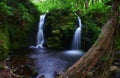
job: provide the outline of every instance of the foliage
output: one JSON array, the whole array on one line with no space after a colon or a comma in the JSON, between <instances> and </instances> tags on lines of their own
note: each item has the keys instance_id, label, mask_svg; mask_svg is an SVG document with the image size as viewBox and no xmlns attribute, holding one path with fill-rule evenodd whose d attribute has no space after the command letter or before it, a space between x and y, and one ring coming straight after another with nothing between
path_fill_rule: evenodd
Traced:
<instances>
[{"instance_id":1,"label":"foliage","mask_svg":"<svg viewBox=\"0 0 120 78\"><path fill-rule=\"evenodd\" d=\"M40 11L44 13L44 12L48 12L52 10L59 9L69 8L70 10L74 12L82 10L86 9L84 10L88 9L85 7L88 6L88 8L89 8L94 5L96 5L100 3L103 3L104 4L108 2L110 0L31 0L31 2L32 2L37 6ZM99 5L97 6L93 6L95 7L99 7Z\"/></svg>"},{"instance_id":2,"label":"foliage","mask_svg":"<svg viewBox=\"0 0 120 78\"><path fill-rule=\"evenodd\" d=\"M0 60L2 60L7 56L8 52L8 46L9 42L8 44L9 39L8 41L9 38L5 35L7 34L3 33L0 29Z\"/></svg>"},{"instance_id":3,"label":"foliage","mask_svg":"<svg viewBox=\"0 0 120 78\"><path fill-rule=\"evenodd\" d=\"M1 0L0 3L0 60L4 59L7 56L9 49L14 49L28 46L29 44L30 46L29 39L31 36L31 34L35 32L37 27L34 26L37 26L38 21L39 17L39 13L40 13L34 5L28 0Z\"/></svg>"},{"instance_id":4,"label":"foliage","mask_svg":"<svg viewBox=\"0 0 120 78\"><path fill-rule=\"evenodd\" d=\"M18 20L26 20L28 22L32 22L33 20L32 16L30 16L29 12L28 14L28 9L26 8L25 7L23 4L19 3L18 5L18 9L16 10L17 12L15 13L19 13L19 17L20 19Z\"/></svg>"},{"instance_id":5,"label":"foliage","mask_svg":"<svg viewBox=\"0 0 120 78\"><path fill-rule=\"evenodd\" d=\"M96 26L98 25L93 22L87 21L83 22L85 23L85 26L87 26L86 33L88 33L87 37L90 39L91 38L90 42L93 43L94 43L94 42L98 36L101 30L98 26Z\"/></svg>"},{"instance_id":6,"label":"foliage","mask_svg":"<svg viewBox=\"0 0 120 78\"><path fill-rule=\"evenodd\" d=\"M48 12L52 10L59 9L69 8L70 10L75 11L80 9L83 8L84 4L84 1L82 0L31 0L38 8L40 11L44 12ZM79 6L80 5L82 6Z\"/></svg>"},{"instance_id":7,"label":"foliage","mask_svg":"<svg viewBox=\"0 0 120 78\"><path fill-rule=\"evenodd\" d=\"M39 10L43 12L53 12L56 14L51 14L51 17L48 17L51 23L52 22L53 24L54 20L57 24L57 26L56 26L55 22L52 26L50 22L49 24L49 27L46 27L51 30L48 31L44 30L47 32L52 34L48 34L55 37L53 37L53 40L54 40L58 41L56 43L51 41L50 41L52 38L49 39L48 38L49 47L53 47L52 48L56 46L58 47L59 44L59 47L63 43L57 44L58 43L61 42L61 38L64 42L64 40L70 39L71 40L70 43L72 40L72 36L73 34L70 34L70 31L72 31L72 33L73 33L75 28L72 26L73 24L69 25L63 25L59 27L59 23L62 23L63 24L59 19L63 20L63 19L60 18L63 17L65 15L61 13L66 11L63 10L74 12L70 14L73 14L75 12L81 17L83 25L82 32L82 49L86 50L90 48L90 46L94 43L98 36L100 32L102 27L106 21L110 16L110 6L106 6L105 3L109 1L108 0L104 1L106 0L97 0L93 2L90 0L88 0L88 7L86 10L85 5L85 0L66 0L68 1L62 0L54 0L52 3L51 1L53 0L45 0L40 2L39 1L37 2L33 1L38 8L39 6ZM75 18L74 21L75 23L75 20L78 18ZM57 19L60 15L61 17ZM64 17L65 21L67 21L69 20L66 20ZM56 19L59 21L58 23L56 20ZM60 35L59 38L57 35ZM74 27L76 24L74 23ZM65 39L62 38L63 36ZM59 11L62 10L62 12ZM69 17L70 16L66 17L69 18ZM57 37L58 39L55 38ZM58 45L53 45L56 44ZM65 34L66 36L64 36ZM65 37L67 36L67 38ZM44 7L45 6L47 7ZM48 14L49 16L49 13ZM60 32L57 32L58 31ZM55 35L56 34L56 37Z\"/></svg>"},{"instance_id":8,"label":"foliage","mask_svg":"<svg viewBox=\"0 0 120 78\"><path fill-rule=\"evenodd\" d=\"M10 11L11 7L10 7L3 2L0 2L0 14L3 15L3 14L6 15L12 15L12 12Z\"/></svg>"},{"instance_id":9,"label":"foliage","mask_svg":"<svg viewBox=\"0 0 120 78\"><path fill-rule=\"evenodd\" d=\"M77 22L77 18L71 11L64 9L56 9L58 10L53 10L47 14L46 18L45 27L44 25L44 30L46 42L47 47L53 49L53 48L56 49L65 49L69 48L71 43L70 42L72 41L72 37L74 33L74 31L76 27Z\"/></svg>"},{"instance_id":10,"label":"foliage","mask_svg":"<svg viewBox=\"0 0 120 78\"><path fill-rule=\"evenodd\" d=\"M77 15L81 17L83 25L82 30L82 49L86 50L90 48L90 46L94 43L98 36L100 32L102 27L107 20L110 16L109 10L110 12L110 6L106 6L105 7L104 2L96 2L98 3L93 3L95 4L88 6L90 7L86 9L82 7L78 9L74 9L70 6L69 5L69 9L68 9L63 6L65 8L63 9L61 9L55 8L48 13L48 16L50 17L47 17L46 20L47 22L47 18L49 18L48 19L50 23L46 25L49 25L48 29L50 29L49 31L47 30L48 31L44 30L49 33L50 33L49 36L52 35L50 36L55 36L56 34L55 40L58 41L58 42L55 43L55 42L50 41L51 40L53 39L51 38L48 40L49 46L50 47L50 43L52 47L53 49L53 44L57 44L58 47L58 44L57 43L62 41L61 40L61 38L64 42L64 40L68 41L67 39L70 39L71 40L70 43L72 40L73 35L75 28L74 26L73 28L73 25L76 26L77 19L75 15L74 19L74 23L72 22L68 22L72 24L68 24L67 22L70 20L64 19L67 18L69 19L69 15L68 17L67 14L75 14L71 12L75 11L74 12L77 10L82 9L78 12L75 13L79 14ZM76 3L76 1L71 1L72 4ZM65 21L66 25L65 24L64 26L63 20L68 21L66 22ZM65 2L65 3L69 2L69 0ZM61 26L58 25L61 23ZM72 31L71 35L70 32L70 31ZM63 19L61 18L63 17L65 18ZM58 39L57 40L56 39L57 36ZM59 45L59 46L61 45L62 47L61 43ZM56 23L55 23L52 22L56 21L54 22L56 22ZM53 23L54 24L52 26L52 23ZM85 2L83 1L82 1L83 3ZM60 17L59 18L59 19L56 18ZM50 13L52 12L53 14ZM62 6L60 7L62 8ZM75 7L74 5L73 7ZM71 20L73 20L72 18ZM55 24L57 23L57 24L57 25ZM59 34L59 38L58 36ZM65 39L63 39L64 37ZM49 44L49 40L50 42ZM59 20L60 19L62 20ZM54 40L54 37L53 38Z\"/></svg>"},{"instance_id":11,"label":"foliage","mask_svg":"<svg viewBox=\"0 0 120 78\"><path fill-rule=\"evenodd\" d=\"M62 9L64 7L70 6L67 4L68 5L63 5L65 4L61 1L63 0L55 0L53 1L49 0L45 1L47 0L40 1L36 0L31 0L38 8L39 10L43 12L47 12L51 10L58 9Z\"/></svg>"},{"instance_id":12,"label":"foliage","mask_svg":"<svg viewBox=\"0 0 120 78\"><path fill-rule=\"evenodd\" d=\"M7 31L9 32L10 40L10 41L14 46L11 47L11 44L10 46L12 49L15 48L25 47L28 46L30 41L28 41L28 40L33 32L37 31L37 27L33 27L36 26L37 26L39 14L37 8L42 12L50 12L47 14L45 27L44 29L46 34L45 36L48 43L48 46L52 48L56 46L57 48L62 46L62 48L63 48L69 44L71 43L67 43L72 41L72 39L74 31L77 26L77 18L74 14L75 12L81 17L83 25L84 25L83 28L84 35L82 32L83 37L83 39L82 37L84 43L88 43L91 45L95 41L97 37L100 32L100 29L106 21L107 18L108 20L109 14L109 7L104 5L107 0L97 0L92 3L91 0L88 0L88 8L85 8L85 2L86 0L44 0L21 0L1 0L0 5L1 12L0 13L0 17L1 23L0 21L1 29L7 28L6 27L6 23L8 26L8 27ZM36 5L35 7L33 4L33 3ZM56 40L56 42L53 41ZM58 36L59 34L59 38Z\"/></svg>"},{"instance_id":13,"label":"foliage","mask_svg":"<svg viewBox=\"0 0 120 78\"><path fill-rule=\"evenodd\" d=\"M111 57L107 55L103 55L105 56L102 56L101 61L104 62L108 62L110 58Z\"/></svg>"},{"instance_id":14,"label":"foliage","mask_svg":"<svg viewBox=\"0 0 120 78\"><path fill-rule=\"evenodd\" d=\"M90 7L86 10L83 10L87 12L85 13L107 13L108 8L109 10L109 5L108 7L103 4L105 3L100 2L102 3L97 3L91 6L88 6Z\"/></svg>"},{"instance_id":15,"label":"foliage","mask_svg":"<svg viewBox=\"0 0 120 78\"><path fill-rule=\"evenodd\" d=\"M100 26L100 24L103 25L110 16L110 6L105 6L104 3L97 3L91 6L86 10L83 9L83 15L88 17L85 18L93 19L96 24L97 22Z\"/></svg>"},{"instance_id":16,"label":"foliage","mask_svg":"<svg viewBox=\"0 0 120 78\"><path fill-rule=\"evenodd\" d=\"M52 37L48 38L47 42L47 46L52 49L52 48L57 49L62 49L64 47L61 46L61 42L59 38L60 37L53 37L51 38ZM53 42L54 40L54 44Z\"/></svg>"},{"instance_id":17,"label":"foliage","mask_svg":"<svg viewBox=\"0 0 120 78\"><path fill-rule=\"evenodd\" d=\"M101 30L102 26L104 26L104 24L110 17L110 11L109 13L110 9L110 6L105 6L104 3L98 2L100 3L97 3L93 5L89 6L89 8L87 9L82 9L82 13L79 14L80 13L78 13L81 18L82 20L83 25L82 32L83 32L82 35L82 44L85 44L83 45L82 46L82 50L83 48L86 52L96 40Z\"/></svg>"},{"instance_id":18,"label":"foliage","mask_svg":"<svg viewBox=\"0 0 120 78\"><path fill-rule=\"evenodd\" d=\"M83 20L82 34L82 41L81 46L82 44L81 48L85 51L87 51L96 40L99 34L100 34L101 28L97 25L100 25L96 23L92 20L94 19L91 19L87 20ZM82 18L84 18L83 16Z\"/></svg>"}]
</instances>

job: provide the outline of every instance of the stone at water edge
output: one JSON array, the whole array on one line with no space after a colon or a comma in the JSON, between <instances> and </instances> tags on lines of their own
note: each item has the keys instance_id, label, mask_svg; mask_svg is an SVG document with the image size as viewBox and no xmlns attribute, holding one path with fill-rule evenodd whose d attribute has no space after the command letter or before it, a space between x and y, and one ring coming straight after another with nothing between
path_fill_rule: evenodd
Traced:
<instances>
[{"instance_id":1,"label":"stone at water edge","mask_svg":"<svg viewBox=\"0 0 120 78\"><path fill-rule=\"evenodd\" d=\"M45 75L42 75L38 78L45 78Z\"/></svg>"},{"instance_id":2,"label":"stone at water edge","mask_svg":"<svg viewBox=\"0 0 120 78\"><path fill-rule=\"evenodd\" d=\"M118 67L116 66L111 66L109 71L112 71L110 72L118 70Z\"/></svg>"}]
</instances>

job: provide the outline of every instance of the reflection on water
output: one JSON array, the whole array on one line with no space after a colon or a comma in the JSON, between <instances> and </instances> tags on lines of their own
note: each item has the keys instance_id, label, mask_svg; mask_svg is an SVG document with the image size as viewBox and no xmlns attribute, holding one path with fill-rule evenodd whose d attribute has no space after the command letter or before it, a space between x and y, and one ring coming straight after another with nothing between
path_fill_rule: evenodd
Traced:
<instances>
[{"instance_id":1,"label":"reflection on water","mask_svg":"<svg viewBox=\"0 0 120 78\"><path fill-rule=\"evenodd\" d=\"M25 64L29 65L33 67L37 70L39 74L36 78L39 78L39 76L44 75L45 75L45 78L54 78L54 74L56 71L59 72L64 71L69 67L75 63L83 54L84 53L77 50L63 51L55 51L44 49L38 49L34 48L32 49L27 49L16 51L19 53L17 54L12 54L10 60L11 58L10 63L10 65L16 67L16 66L25 65Z\"/></svg>"}]
</instances>

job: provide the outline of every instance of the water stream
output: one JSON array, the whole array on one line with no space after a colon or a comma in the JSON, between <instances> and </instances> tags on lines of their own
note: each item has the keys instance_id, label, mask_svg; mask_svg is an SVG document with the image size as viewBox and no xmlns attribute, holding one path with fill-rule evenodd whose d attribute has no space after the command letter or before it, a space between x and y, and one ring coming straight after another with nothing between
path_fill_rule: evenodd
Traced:
<instances>
[{"instance_id":1,"label":"water stream","mask_svg":"<svg viewBox=\"0 0 120 78\"><path fill-rule=\"evenodd\" d=\"M44 48L44 45L43 47L44 43L44 36L43 29L45 20L45 16L47 15L41 15L40 18L38 29L37 35L36 46L30 46L30 48Z\"/></svg>"},{"instance_id":2,"label":"water stream","mask_svg":"<svg viewBox=\"0 0 120 78\"><path fill-rule=\"evenodd\" d=\"M43 48L44 40L44 36L43 29L45 18L46 15L41 15L40 18L39 27L37 35L37 46L35 47L39 48L37 47Z\"/></svg>"},{"instance_id":3,"label":"water stream","mask_svg":"<svg viewBox=\"0 0 120 78\"><path fill-rule=\"evenodd\" d=\"M72 45L72 49L75 50L79 50L81 46L81 28L82 26L80 17L78 15L78 24L79 22L78 26L79 25L75 31L73 40Z\"/></svg>"}]
</instances>

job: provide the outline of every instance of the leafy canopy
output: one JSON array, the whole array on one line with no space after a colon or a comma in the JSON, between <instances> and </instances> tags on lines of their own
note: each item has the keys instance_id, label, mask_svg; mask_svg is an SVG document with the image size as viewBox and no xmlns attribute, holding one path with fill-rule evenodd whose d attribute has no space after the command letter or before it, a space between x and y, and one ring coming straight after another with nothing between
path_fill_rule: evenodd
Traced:
<instances>
[{"instance_id":1,"label":"leafy canopy","mask_svg":"<svg viewBox=\"0 0 120 78\"><path fill-rule=\"evenodd\" d=\"M36 5L41 12L45 13L50 11L51 10L58 9L62 9L66 8L71 10L74 11L81 10L82 9L86 9L86 6L91 7L91 6L98 7L93 5L96 4L103 3L103 4L109 1L110 0L29 0L32 2ZM104 5L100 5L98 6L102 6Z\"/></svg>"}]
</instances>

